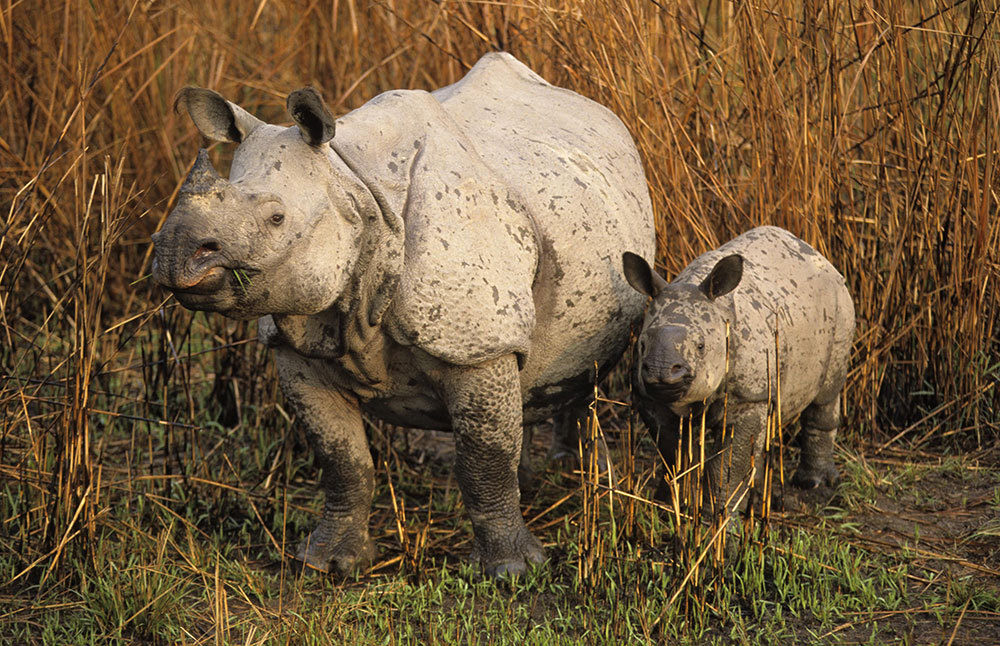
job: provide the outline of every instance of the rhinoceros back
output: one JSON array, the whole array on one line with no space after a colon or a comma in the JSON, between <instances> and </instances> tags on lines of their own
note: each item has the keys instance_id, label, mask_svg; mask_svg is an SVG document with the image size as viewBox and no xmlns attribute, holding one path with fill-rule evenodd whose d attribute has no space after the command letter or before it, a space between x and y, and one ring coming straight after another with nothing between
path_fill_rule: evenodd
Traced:
<instances>
[{"instance_id":1,"label":"rhinoceros back","mask_svg":"<svg viewBox=\"0 0 1000 646\"><path fill-rule=\"evenodd\" d=\"M472 142L480 158L520 196L530 212L542 250L533 290L537 322L522 380L527 396L540 402L593 379L594 362L603 366L617 359L628 340L628 326L641 315L645 299L626 284L618 267L623 251L632 251L652 260L655 244L651 203L638 151L622 121L607 108L578 94L551 85L508 54L486 55L461 81L432 93Z\"/></svg>"}]
</instances>

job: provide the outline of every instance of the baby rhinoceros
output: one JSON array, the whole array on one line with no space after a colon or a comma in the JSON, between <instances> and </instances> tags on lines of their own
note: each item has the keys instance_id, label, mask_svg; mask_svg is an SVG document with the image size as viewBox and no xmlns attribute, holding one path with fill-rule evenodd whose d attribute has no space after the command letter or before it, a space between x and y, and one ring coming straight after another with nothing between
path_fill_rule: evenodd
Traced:
<instances>
[{"instance_id":1,"label":"baby rhinoceros","mask_svg":"<svg viewBox=\"0 0 1000 646\"><path fill-rule=\"evenodd\" d=\"M751 469L756 466L756 485L761 484L768 409L780 403L781 419L788 420L801 413L801 460L792 482L803 489L835 484L839 476L832 454L836 431L841 422L840 394L845 382L855 323L854 307L843 277L823 256L791 233L771 225L751 230L694 260L669 284L656 274L641 257L627 252L623 257L625 279L638 291L652 298L638 343L632 393L667 465L675 464L682 421L692 416L696 428L705 415L707 492L714 508L731 512L746 505Z\"/></svg>"}]
</instances>

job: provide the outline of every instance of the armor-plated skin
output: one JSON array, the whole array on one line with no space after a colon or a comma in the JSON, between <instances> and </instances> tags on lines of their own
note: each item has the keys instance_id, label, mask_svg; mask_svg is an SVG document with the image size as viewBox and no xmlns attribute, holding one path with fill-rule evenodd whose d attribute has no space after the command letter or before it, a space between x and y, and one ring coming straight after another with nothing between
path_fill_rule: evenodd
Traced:
<instances>
[{"instance_id":1,"label":"armor-plated skin","mask_svg":"<svg viewBox=\"0 0 1000 646\"><path fill-rule=\"evenodd\" d=\"M836 484L838 474L831 451L841 421L840 396L846 377L855 324L853 303L843 278L830 263L806 243L783 229L766 225L751 230L694 260L669 284L649 269L647 262L631 253L623 256L625 276L638 291L652 297L637 344L633 390L639 410L667 464L675 464L681 420L693 415L697 426L704 411L712 445L705 455L727 455L726 459L713 459L707 468L711 501L730 501L729 512L741 501L752 465L761 481L768 408L780 394L781 419L786 421L801 413L802 457L792 483L805 488Z\"/></svg>"},{"instance_id":2,"label":"armor-plated skin","mask_svg":"<svg viewBox=\"0 0 1000 646\"><path fill-rule=\"evenodd\" d=\"M622 279L617 262L626 248L652 258L654 242L651 205L638 153L624 125L607 109L572 92L550 85L506 53L486 55L460 82L437 91L389 91L335 122L315 91L307 88L290 94L288 106L296 127L266 125L211 90L183 89L176 100L208 138L238 143L228 181L218 176L203 153L189 175L176 207L155 239L154 277L186 306L241 318L259 317L259 335L273 349L283 390L316 450L326 500L320 524L299 550L299 557L312 567L346 573L372 557L368 525L374 470L361 422L361 411L398 425L456 431L456 474L475 532L473 553L492 574L515 573L544 559L542 547L523 524L516 476L523 426L579 409L591 390L595 363L603 374L619 359L645 300Z\"/></svg>"}]
</instances>

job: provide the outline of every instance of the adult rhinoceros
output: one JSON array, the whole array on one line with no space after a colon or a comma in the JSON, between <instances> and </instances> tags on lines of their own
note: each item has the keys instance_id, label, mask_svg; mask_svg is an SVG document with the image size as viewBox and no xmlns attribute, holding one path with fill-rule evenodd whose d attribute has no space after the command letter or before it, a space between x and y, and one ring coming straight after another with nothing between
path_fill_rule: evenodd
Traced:
<instances>
[{"instance_id":1,"label":"adult rhinoceros","mask_svg":"<svg viewBox=\"0 0 1000 646\"><path fill-rule=\"evenodd\" d=\"M345 573L371 558L373 549L367 526L373 490L373 467L360 412L400 425L456 432L456 475L474 530L473 554L490 574L516 573L545 559L543 549L525 526L519 507L518 467L523 425L562 414L586 401L596 364L602 372L616 362L628 342L629 327L642 313L645 299L622 280L618 264L626 249L652 260L654 237L650 200L637 150L621 121L602 105L548 83L506 53L484 56L461 81L433 92L396 90L384 93L335 122L315 90L302 88L287 98L294 127L268 125L208 89L185 88L176 100L208 139L237 143L228 181L219 177L202 150L163 229L155 235L154 278L189 309L217 311L234 318L259 317L260 337L274 349L281 386L316 450L326 501L320 523L297 553L311 567Z\"/></svg>"}]
</instances>

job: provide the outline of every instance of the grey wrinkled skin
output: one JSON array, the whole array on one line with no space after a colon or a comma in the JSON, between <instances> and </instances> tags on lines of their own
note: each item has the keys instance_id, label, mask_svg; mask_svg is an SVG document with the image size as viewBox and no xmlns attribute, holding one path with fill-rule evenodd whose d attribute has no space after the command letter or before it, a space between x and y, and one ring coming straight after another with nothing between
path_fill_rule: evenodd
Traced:
<instances>
[{"instance_id":1,"label":"grey wrinkled skin","mask_svg":"<svg viewBox=\"0 0 1000 646\"><path fill-rule=\"evenodd\" d=\"M792 483L805 488L836 484L839 475L832 456L837 429L841 424L840 396L846 377L855 324L854 306L843 278L830 263L806 243L783 229L767 225L751 230L694 260L669 284L651 270L645 260L629 253L623 256L625 276L638 291L652 297L636 347L633 396L667 464L675 464L682 419L693 418L697 427L704 412L708 429L706 456L716 456L707 466L709 499L715 509L733 511L746 504L751 469L756 466L757 486L762 476L768 406L775 406L780 383L780 418L786 421L801 413L802 456Z\"/></svg>"},{"instance_id":2,"label":"grey wrinkled skin","mask_svg":"<svg viewBox=\"0 0 1000 646\"><path fill-rule=\"evenodd\" d=\"M549 84L507 54L489 54L459 82L434 92L393 90L335 121L315 90L302 88L287 97L292 128L265 124L212 91L186 87L175 100L209 139L237 143L228 180L220 177L202 152L182 189L177 205L155 237L154 278L187 307L242 318L258 317L259 338L273 348L284 393L310 437L320 466L326 499L320 523L298 552L310 567L347 573L372 558L368 519L373 488L373 465L361 423L362 412L398 425L456 432L456 474L475 533L473 554L490 574L513 574L545 559L542 547L527 529L520 514L517 472L524 427L556 416L563 436L590 393L595 375L608 371L627 345L630 326L641 317L644 299L623 280L617 263L626 249L651 259L654 245L651 205L638 153L624 125L607 108Z\"/></svg>"}]
</instances>

